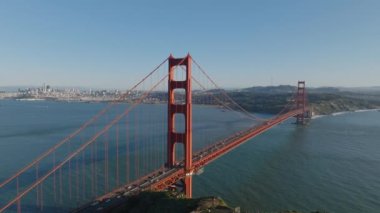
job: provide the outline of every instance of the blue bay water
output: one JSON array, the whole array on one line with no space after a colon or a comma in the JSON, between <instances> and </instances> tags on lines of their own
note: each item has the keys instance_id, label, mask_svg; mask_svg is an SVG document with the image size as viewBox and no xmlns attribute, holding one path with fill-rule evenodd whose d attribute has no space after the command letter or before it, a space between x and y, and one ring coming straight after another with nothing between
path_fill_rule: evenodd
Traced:
<instances>
[{"instance_id":1,"label":"blue bay water","mask_svg":"<svg viewBox=\"0 0 380 213\"><path fill-rule=\"evenodd\" d=\"M380 212L380 112L373 111L371 112L349 113L336 116L327 116L312 120L310 124L304 127L298 127L287 122L253 139L225 156L205 169L204 174L195 179L195 196L202 196L213 194L221 196L230 204L234 206L239 206L246 210L257 211L294 210L307 211L320 210L330 212Z\"/></svg>"},{"instance_id":2,"label":"blue bay water","mask_svg":"<svg viewBox=\"0 0 380 213\"><path fill-rule=\"evenodd\" d=\"M256 211L275 211L289 209L304 211L323 210L330 212L380 212L380 112L371 112L349 113L336 116L327 116L312 120L310 124L304 127L293 125L292 119L251 140L207 166L203 174L194 178L194 196L220 196L232 206L240 206L243 210ZM8 177L75 129L105 106L101 103L69 103L40 101L36 102L0 101L0 181ZM217 138L224 133L246 126L248 122L220 110L208 107L196 107L194 116L198 119L194 129L208 129L208 133ZM201 140L207 139L199 137L195 145L195 150L202 146ZM161 106L164 111L166 106Z\"/></svg>"}]
</instances>

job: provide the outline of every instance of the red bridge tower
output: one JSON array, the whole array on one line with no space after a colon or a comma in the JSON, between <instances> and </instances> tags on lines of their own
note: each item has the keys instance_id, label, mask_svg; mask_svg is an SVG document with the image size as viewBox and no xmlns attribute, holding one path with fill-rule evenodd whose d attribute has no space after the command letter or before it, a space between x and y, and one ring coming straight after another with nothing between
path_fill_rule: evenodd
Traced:
<instances>
[{"instance_id":1,"label":"red bridge tower","mask_svg":"<svg viewBox=\"0 0 380 213\"><path fill-rule=\"evenodd\" d=\"M192 196L192 175L193 171L192 164L192 101L191 70L191 66L192 60L189 54L184 58L175 58L170 55L168 60L169 64L168 93L168 130L167 153L167 166L172 168L175 164L176 159L175 154L175 146L178 142L184 145L184 153L185 163L184 167L186 175L184 179L184 190L186 197L191 198ZM177 132L176 129L175 116L179 115L183 114L185 118L185 128L184 132ZM186 73L186 78L182 81L178 81L174 79L175 69L176 66L184 66ZM185 99L184 103L180 103L176 102L175 97L175 89L185 89Z\"/></svg>"},{"instance_id":2,"label":"red bridge tower","mask_svg":"<svg viewBox=\"0 0 380 213\"><path fill-rule=\"evenodd\" d=\"M297 124L304 124L305 120L305 117L307 113L306 110L306 96L305 85L305 81L298 81L298 86L296 100L296 105L297 109L302 109L303 111L303 113L302 114L298 114L296 117L297 120L296 121Z\"/></svg>"}]
</instances>

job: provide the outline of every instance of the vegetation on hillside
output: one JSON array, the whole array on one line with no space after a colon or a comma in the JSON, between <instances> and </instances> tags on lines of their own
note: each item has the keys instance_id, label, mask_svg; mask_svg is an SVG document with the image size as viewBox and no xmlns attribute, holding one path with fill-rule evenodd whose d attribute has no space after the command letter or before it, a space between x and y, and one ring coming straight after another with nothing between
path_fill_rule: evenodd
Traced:
<instances>
[{"instance_id":1,"label":"vegetation on hillside","mask_svg":"<svg viewBox=\"0 0 380 213\"><path fill-rule=\"evenodd\" d=\"M315 114L330 114L336 112L347 111L351 111L363 109L375 109L380 108L380 96L374 96L351 93L309 93L307 96L309 105ZM293 93L256 93L249 91L234 91L228 93L232 98L244 108L251 112L266 113L274 114L279 112L288 104L294 102Z\"/></svg>"},{"instance_id":2,"label":"vegetation on hillside","mask_svg":"<svg viewBox=\"0 0 380 213\"><path fill-rule=\"evenodd\" d=\"M226 204L221 198L215 197L207 197L188 199L181 197L176 196L168 192L143 192L137 195L130 196L124 204L110 211L110 212L115 213L240 213L261 212L265 213L267 211L246 210L242 210L238 207L233 209ZM301 211L289 210L282 211L278 211L278 213L302 213ZM313 211L310 213L328 213L325 211Z\"/></svg>"},{"instance_id":3,"label":"vegetation on hillside","mask_svg":"<svg viewBox=\"0 0 380 213\"><path fill-rule=\"evenodd\" d=\"M227 206L223 200L219 198L215 197L211 197L199 198L191 199L179 198L173 196L167 192L143 192L138 195L132 196L128 198L127 202L112 211L112 213L180 213L201 213L205 212L214 213L234 213L235 211Z\"/></svg>"},{"instance_id":4,"label":"vegetation on hillside","mask_svg":"<svg viewBox=\"0 0 380 213\"><path fill-rule=\"evenodd\" d=\"M350 96L343 94L309 94L308 98L310 105L315 114L330 114L335 112L348 111L352 111L364 109L380 109L380 100L372 99L366 99L358 95L354 95L350 94Z\"/></svg>"}]
</instances>

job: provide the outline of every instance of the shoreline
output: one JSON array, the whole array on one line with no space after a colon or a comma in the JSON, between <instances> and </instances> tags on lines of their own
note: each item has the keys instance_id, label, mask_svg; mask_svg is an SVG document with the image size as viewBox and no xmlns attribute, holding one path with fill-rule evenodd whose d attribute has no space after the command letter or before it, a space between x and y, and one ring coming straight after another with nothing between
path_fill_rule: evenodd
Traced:
<instances>
[{"instance_id":1,"label":"shoreline","mask_svg":"<svg viewBox=\"0 0 380 213\"><path fill-rule=\"evenodd\" d=\"M114 101L109 99L103 100L96 99L90 100L67 99L62 99L42 98L0 98L0 101L5 101L9 100L18 101L32 102L49 101L53 102L80 103L90 103L88 104L95 103L108 103ZM326 114L317 114L313 115L311 119L316 119L327 116L338 116L351 113L369 112L374 111L380 111L380 107L376 108L365 108L347 111L339 111ZM162 103L149 103L152 104L164 104ZM123 102L128 103L128 100ZM252 113L258 113L256 112L249 112ZM216 106L214 105L210 105L211 106ZM204 105L204 106L208 106L208 105Z\"/></svg>"},{"instance_id":2,"label":"shoreline","mask_svg":"<svg viewBox=\"0 0 380 213\"><path fill-rule=\"evenodd\" d=\"M371 112L379 111L380 113L380 108L374 108L370 109L361 109L350 111L341 111L328 114L319 114L312 116L311 120L312 119L317 119L322 117L331 116L337 116L353 113Z\"/></svg>"}]
</instances>

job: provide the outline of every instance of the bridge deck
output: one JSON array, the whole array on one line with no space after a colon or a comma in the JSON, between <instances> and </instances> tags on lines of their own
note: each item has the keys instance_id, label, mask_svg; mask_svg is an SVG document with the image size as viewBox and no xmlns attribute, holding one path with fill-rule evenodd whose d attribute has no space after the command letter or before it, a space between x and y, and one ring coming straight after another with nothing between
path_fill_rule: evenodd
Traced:
<instances>
[{"instance_id":1,"label":"bridge deck","mask_svg":"<svg viewBox=\"0 0 380 213\"><path fill-rule=\"evenodd\" d=\"M75 210L74 212L82 212L105 211L122 204L125 200L125 195L137 194L142 191L152 190L157 191L164 190L176 183L186 175L186 173L183 168L183 162L178 162L174 168L167 168L163 167L143 177L136 181L115 190L98 198L94 201L85 205L80 208ZM294 110L257 125L236 133L201 150L193 155L193 161L194 169L189 173L193 173L198 171L205 166L250 139L266 131L284 121L301 113L302 113L302 108L297 110Z\"/></svg>"}]
</instances>

